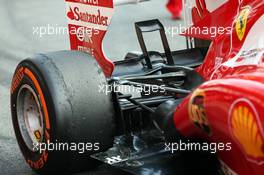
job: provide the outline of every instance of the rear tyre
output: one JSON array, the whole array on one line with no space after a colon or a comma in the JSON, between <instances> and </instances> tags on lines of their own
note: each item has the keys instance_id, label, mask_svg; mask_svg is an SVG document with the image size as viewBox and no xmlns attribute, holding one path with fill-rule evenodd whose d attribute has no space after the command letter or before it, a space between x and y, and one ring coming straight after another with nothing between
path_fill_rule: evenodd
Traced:
<instances>
[{"instance_id":1,"label":"rear tyre","mask_svg":"<svg viewBox=\"0 0 264 175\"><path fill-rule=\"evenodd\" d=\"M111 98L111 94L103 93L102 88L107 89L107 84L106 79L101 69L93 58L87 54L74 51L62 51L46 54L41 54L23 61L18 65L13 78L11 89L11 108L13 125L19 146L24 157L31 168L42 174L53 173L59 172L65 174L94 168L96 164L89 156L94 153L104 151L112 146L115 132L114 114L113 103ZM44 151L40 151L40 148L48 148Z\"/></svg>"}]
</instances>

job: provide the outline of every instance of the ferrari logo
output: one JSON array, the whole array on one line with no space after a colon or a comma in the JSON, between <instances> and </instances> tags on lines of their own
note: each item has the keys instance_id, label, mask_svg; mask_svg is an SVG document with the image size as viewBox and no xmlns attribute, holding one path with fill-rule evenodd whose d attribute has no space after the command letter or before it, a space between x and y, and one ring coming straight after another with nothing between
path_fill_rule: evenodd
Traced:
<instances>
[{"instance_id":1,"label":"ferrari logo","mask_svg":"<svg viewBox=\"0 0 264 175\"><path fill-rule=\"evenodd\" d=\"M246 30L247 25L248 17L250 13L250 7L247 7L243 9L240 13L236 21L236 32L239 39L241 41L243 40Z\"/></svg>"},{"instance_id":2,"label":"ferrari logo","mask_svg":"<svg viewBox=\"0 0 264 175\"><path fill-rule=\"evenodd\" d=\"M189 102L188 111L189 109L189 115L190 119L194 124L196 126L205 132L205 133L210 134L211 134L211 130L209 124L205 111L205 95L204 91L197 89L193 94Z\"/></svg>"}]
</instances>

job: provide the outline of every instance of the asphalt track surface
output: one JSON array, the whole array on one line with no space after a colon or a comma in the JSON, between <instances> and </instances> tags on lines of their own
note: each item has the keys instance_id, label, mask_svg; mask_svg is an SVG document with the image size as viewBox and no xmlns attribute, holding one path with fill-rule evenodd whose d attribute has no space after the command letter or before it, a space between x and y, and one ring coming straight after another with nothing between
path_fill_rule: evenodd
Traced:
<instances>
[{"instance_id":1,"label":"asphalt track surface","mask_svg":"<svg viewBox=\"0 0 264 175\"><path fill-rule=\"evenodd\" d=\"M65 33L60 33L52 34L52 31L48 34L41 35L37 32L40 27L66 27L67 22L65 12L65 5L63 0L0 0L0 175L33 175L35 174L25 163L17 145L12 126L9 105L9 89L12 76L16 66L21 60L30 56L36 53L50 52L60 50L69 50L69 44L68 35ZM160 19L166 27L176 26L183 23L182 21L172 21L169 14L165 8L165 1L159 0L154 0L151 2L147 2L137 5L130 5L116 8L110 29L106 36L104 46L106 54L113 60L121 60L128 51L140 50L136 39L136 35L134 29L134 22L139 21L156 18ZM172 50L177 50L185 47L185 41L183 37L169 35L168 39L171 46ZM147 35L147 40L148 48L155 50L160 50L161 44L158 35ZM86 172L81 174L121 174L121 172L108 166L102 166L90 173Z\"/></svg>"}]
</instances>

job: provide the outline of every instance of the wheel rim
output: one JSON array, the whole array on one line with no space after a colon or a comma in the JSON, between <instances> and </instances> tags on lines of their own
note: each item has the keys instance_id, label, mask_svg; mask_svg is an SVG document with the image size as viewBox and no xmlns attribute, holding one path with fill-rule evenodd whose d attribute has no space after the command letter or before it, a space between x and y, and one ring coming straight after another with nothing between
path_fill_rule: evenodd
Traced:
<instances>
[{"instance_id":1,"label":"wheel rim","mask_svg":"<svg viewBox=\"0 0 264 175\"><path fill-rule=\"evenodd\" d=\"M17 113L19 129L23 139L26 145L31 151L35 152L38 151L34 149L37 144L43 142L44 125L42 112L39 100L37 95L33 89L28 85L23 85L20 89L18 93L17 104Z\"/></svg>"}]
</instances>

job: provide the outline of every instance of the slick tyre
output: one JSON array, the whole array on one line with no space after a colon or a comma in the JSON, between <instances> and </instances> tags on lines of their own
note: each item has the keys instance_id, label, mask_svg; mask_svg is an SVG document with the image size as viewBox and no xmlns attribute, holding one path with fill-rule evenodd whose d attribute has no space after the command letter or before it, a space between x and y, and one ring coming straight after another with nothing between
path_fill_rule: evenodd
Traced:
<instances>
[{"instance_id":1,"label":"slick tyre","mask_svg":"<svg viewBox=\"0 0 264 175\"><path fill-rule=\"evenodd\" d=\"M18 143L24 158L31 168L41 174L54 174L54 173L67 174L93 168L98 164L89 156L95 153L104 151L112 146L115 132L114 113L112 98L110 93L103 93L100 89L107 86L107 81L101 69L95 60L90 55L74 51L62 51L52 53L35 55L35 57L24 60L18 66L14 74L11 87L11 108L13 125Z\"/></svg>"}]
</instances>

